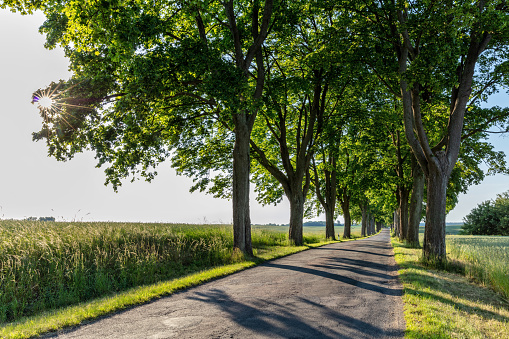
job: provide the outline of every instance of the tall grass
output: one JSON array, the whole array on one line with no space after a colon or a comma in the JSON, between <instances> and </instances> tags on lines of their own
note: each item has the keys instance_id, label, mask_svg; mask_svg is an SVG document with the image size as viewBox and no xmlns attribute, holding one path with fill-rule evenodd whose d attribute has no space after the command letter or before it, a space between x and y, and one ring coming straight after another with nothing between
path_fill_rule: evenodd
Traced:
<instances>
[{"instance_id":1,"label":"tall grass","mask_svg":"<svg viewBox=\"0 0 509 339\"><path fill-rule=\"evenodd\" d=\"M78 223L56 222L0 221L0 323L13 321L21 317L37 314L43 311L74 304L128 289L135 286L145 285L174 278L215 266L228 264L243 260L243 256L233 252L233 240L232 227L223 225L198 225L119 223ZM287 227L285 232L254 228L252 235L252 242L256 252L262 253L264 248L288 246ZM324 240L324 232L322 236L313 234L304 238L307 244Z\"/></svg>"},{"instance_id":2,"label":"tall grass","mask_svg":"<svg viewBox=\"0 0 509 339\"><path fill-rule=\"evenodd\" d=\"M490 286L501 293L507 298L509 298L509 237L493 236L452 236L447 238L447 246L450 257L461 261L465 263L465 271L466 275L475 279L486 285Z\"/></svg>"}]
</instances>

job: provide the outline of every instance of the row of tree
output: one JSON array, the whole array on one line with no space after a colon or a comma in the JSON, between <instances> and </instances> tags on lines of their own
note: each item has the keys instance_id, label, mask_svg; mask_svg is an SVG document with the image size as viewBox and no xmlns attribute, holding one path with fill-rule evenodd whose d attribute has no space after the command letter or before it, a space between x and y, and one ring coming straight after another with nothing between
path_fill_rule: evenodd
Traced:
<instances>
[{"instance_id":1,"label":"row of tree","mask_svg":"<svg viewBox=\"0 0 509 339\"><path fill-rule=\"evenodd\" d=\"M509 7L505 0L467 1L402 1L254 0L138 1L3 0L1 4L26 13L40 8L48 17L40 30L47 35L47 48L61 45L70 61L73 77L36 92L37 97L47 95L55 101L51 107L40 107L43 124L41 131L34 134L34 140L46 139L50 156L66 161L85 149L95 150L98 166L105 165L107 181L116 189L124 178L139 175L152 180L156 166L169 157L178 173L195 178L193 189L206 190L219 197L232 198L233 206L234 245L243 252L252 253L249 205L249 185L252 180L261 203L278 203L285 195L290 203L289 237L297 244L302 243L302 223L306 211L324 211L328 237L334 238L333 221L340 208L345 220L344 236L349 238L351 219L362 219L363 232L372 232L374 223L394 219L400 239L418 243L417 230L426 201L424 251L425 258L445 259L445 214L454 205L457 195L485 175L477 166L481 158L490 164L490 171L506 172L504 156L484 141L489 129L495 125L506 131L508 108L482 108L478 105L500 86L508 86Z\"/></svg>"}]
</instances>

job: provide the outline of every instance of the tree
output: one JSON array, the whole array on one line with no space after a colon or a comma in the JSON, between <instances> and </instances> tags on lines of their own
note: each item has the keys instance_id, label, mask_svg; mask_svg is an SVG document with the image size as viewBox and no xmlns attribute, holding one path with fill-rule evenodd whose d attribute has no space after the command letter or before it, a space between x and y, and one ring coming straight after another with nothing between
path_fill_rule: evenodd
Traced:
<instances>
[{"instance_id":1,"label":"tree","mask_svg":"<svg viewBox=\"0 0 509 339\"><path fill-rule=\"evenodd\" d=\"M383 1L378 3L352 3L350 8L354 21L351 26L359 36L361 47L359 53L364 61L378 76L380 80L403 101L405 136L426 178L427 185L426 226L423 250L424 258L441 261L446 258L445 241L446 190L448 181L459 155L465 113L471 101L486 91L492 90L494 85L502 82L507 71L507 46L509 34L507 15L508 9L506 1L461 2L457 3L413 1L396 3ZM447 110L435 111L436 103L446 103Z\"/></svg>"},{"instance_id":2,"label":"tree","mask_svg":"<svg viewBox=\"0 0 509 339\"><path fill-rule=\"evenodd\" d=\"M309 167L314 154L314 142L321 133L325 111L330 111L328 95L329 81L322 70L312 70L306 76L310 79L286 79L269 81L267 93L266 110L261 110L264 120L253 133L251 145L253 152L253 157L263 169L258 168L253 171L253 180L258 183L267 182L266 175L271 175L282 187L284 192L290 203L289 239L299 246L303 241L303 220L305 201L310 185ZM262 196L262 202L276 202L281 200L281 190L272 186L263 186L266 192ZM289 88L296 85L299 90L293 94ZM285 78L291 74L280 74ZM261 191L260 184L257 189Z\"/></svg>"},{"instance_id":3,"label":"tree","mask_svg":"<svg viewBox=\"0 0 509 339\"><path fill-rule=\"evenodd\" d=\"M40 7L48 17L40 30L47 34L46 48L62 45L70 62L73 75L70 80L51 84L48 88L36 92L34 98L36 102L46 95L55 101L49 108L41 107L41 114L44 120L42 130L34 135L35 140L46 138L50 155L60 160L70 159L75 153L88 149L95 151L99 166L109 164L105 171L107 180L116 189L121 183L121 179L139 174L150 180L156 175L155 166L171 155L171 150L180 147L182 133L190 135L189 128L199 120L210 130L219 128L217 124L231 128L234 133L231 171L233 212L234 246L244 252L252 254L249 207L250 136L260 106L265 80L262 46L275 22L276 10L281 10L286 4L272 1L195 1L186 3L162 1L143 2L114 0L107 2L48 1L35 2L7 1L3 4L28 12Z\"/></svg>"},{"instance_id":4,"label":"tree","mask_svg":"<svg viewBox=\"0 0 509 339\"><path fill-rule=\"evenodd\" d=\"M482 202L467 215L464 219L464 223L462 227L462 234L485 235L500 235L505 236L509 235L509 191L498 195L496 199Z\"/></svg>"},{"instance_id":5,"label":"tree","mask_svg":"<svg viewBox=\"0 0 509 339\"><path fill-rule=\"evenodd\" d=\"M264 117L256 123L251 143L253 157L257 162L253 167L253 180L256 184L261 203L276 203L280 201L284 192L289 201L290 209L289 238L296 244L303 244L302 225L306 201L311 185L310 165L317 149L316 145L323 137L324 127L333 116L337 114L344 90L348 81L345 68L320 47L326 42L324 29L328 24L327 14L304 1L299 8L299 3L293 4L297 19L292 31L264 48L268 65L266 86L264 94L264 105L259 114ZM327 237L334 238L333 218L328 217ZM329 201L330 208L336 204ZM273 182L280 183L280 187ZM266 177L270 175L272 179Z\"/></svg>"}]
</instances>

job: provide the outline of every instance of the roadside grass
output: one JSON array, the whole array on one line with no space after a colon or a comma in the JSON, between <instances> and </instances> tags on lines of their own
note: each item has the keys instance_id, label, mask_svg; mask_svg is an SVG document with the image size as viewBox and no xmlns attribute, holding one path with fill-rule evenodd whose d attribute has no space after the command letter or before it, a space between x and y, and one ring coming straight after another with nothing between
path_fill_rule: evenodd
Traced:
<instances>
[{"instance_id":1,"label":"roadside grass","mask_svg":"<svg viewBox=\"0 0 509 339\"><path fill-rule=\"evenodd\" d=\"M420 257L423 249L414 249L406 247L396 239L392 238L396 261L400 268L399 273L404 289L403 301L406 324L406 338L509 338L509 302L499 294L492 290L474 283L462 274L464 270L463 265L459 262L451 260L447 271L430 269L421 265Z\"/></svg>"},{"instance_id":2,"label":"roadside grass","mask_svg":"<svg viewBox=\"0 0 509 339\"><path fill-rule=\"evenodd\" d=\"M487 286L489 286L509 299L509 237L499 236L452 236L447 238L447 251L450 258L460 261L464 267L465 275Z\"/></svg>"},{"instance_id":3,"label":"roadside grass","mask_svg":"<svg viewBox=\"0 0 509 339\"><path fill-rule=\"evenodd\" d=\"M168 295L180 290L254 266L265 261L295 253L306 249L332 243L324 238L324 233L313 232L304 234L305 246L291 246L286 233L254 228L252 236L255 257L245 259L241 254L232 252L232 236L231 226L151 224L97 223L73 223L9 222L1 221L0 226L0 256L1 270L0 295L4 319L8 313L6 301L16 306L20 304L14 296L19 295L18 286L28 290L24 305L32 313L18 315L17 319L0 321L0 338L28 338L78 324ZM110 290L103 290L101 295L90 294L87 299L37 310L32 306L27 296L34 290L43 290L42 283L48 271L47 262L51 262L52 274L61 278L52 294L58 299L73 292L80 293L79 287L83 285L74 286L74 279L97 287L97 278L107 276L109 281ZM129 265L127 251L138 267L135 273L149 270L145 275L153 275L159 280L151 282L137 281L138 285L125 287L116 282L114 272L120 277ZM179 253L172 253L172 263L164 262L164 256L170 256L169 249L164 250L165 243L169 243L168 248L177 248ZM168 269L165 277L157 268L161 261L172 268L173 272ZM68 258L81 258L77 265L75 261L69 262ZM116 266L119 261L125 265L119 270ZM85 276L86 270L78 268L88 268L90 277ZM110 264L99 267L101 260ZM92 257L91 261L83 261L87 255ZM40 302L36 293L34 303ZM42 259L42 268L36 266ZM65 287L73 286L70 293ZM56 282L50 280L50 287ZM68 252L73 250L79 254ZM101 286L105 286L104 279Z\"/></svg>"}]
</instances>

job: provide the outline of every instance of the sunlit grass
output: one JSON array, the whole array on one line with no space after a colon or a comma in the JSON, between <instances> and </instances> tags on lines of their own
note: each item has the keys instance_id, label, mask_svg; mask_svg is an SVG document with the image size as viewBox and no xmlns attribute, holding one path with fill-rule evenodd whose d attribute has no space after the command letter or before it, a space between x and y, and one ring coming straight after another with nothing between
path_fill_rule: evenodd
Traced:
<instances>
[{"instance_id":1,"label":"sunlit grass","mask_svg":"<svg viewBox=\"0 0 509 339\"><path fill-rule=\"evenodd\" d=\"M461 275L449 272L429 269L420 264L422 249L416 249L408 248L393 238L392 242L394 247L396 261L400 267L399 273L404 287L404 309L407 328L406 333L406 338L509 338L509 304L502 296L491 290L473 283L468 278ZM452 262L448 269L454 271L463 271Z\"/></svg>"},{"instance_id":2,"label":"sunlit grass","mask_svg":"<svg viewBox=\"0 0 509 339\"><path fill-rule=\"evenodd\" d=\"M226 227L197 227L177 225L149 224L93 223L70 223L2 221L0 225L0 322L10 321L46 310L81 302L136 286L149 284L159 281L174 278L204 268L233 262L231 231ZM265 236L261 241L278 245L279 240Z\"/></svg>"},{"instance_id":3,"label":"sunlit grass","mask_svg":"<svg viewBox=\"0 0 509 339\"><path fill-rule=\"evenodd\" d=\"M501 293L507 298L509 298L509 237L495 236L451 236L447 238L447 249L449 257L460 261L464 266L465 274L470 277L492 288Z\"/></svg>"}]
</instances>

